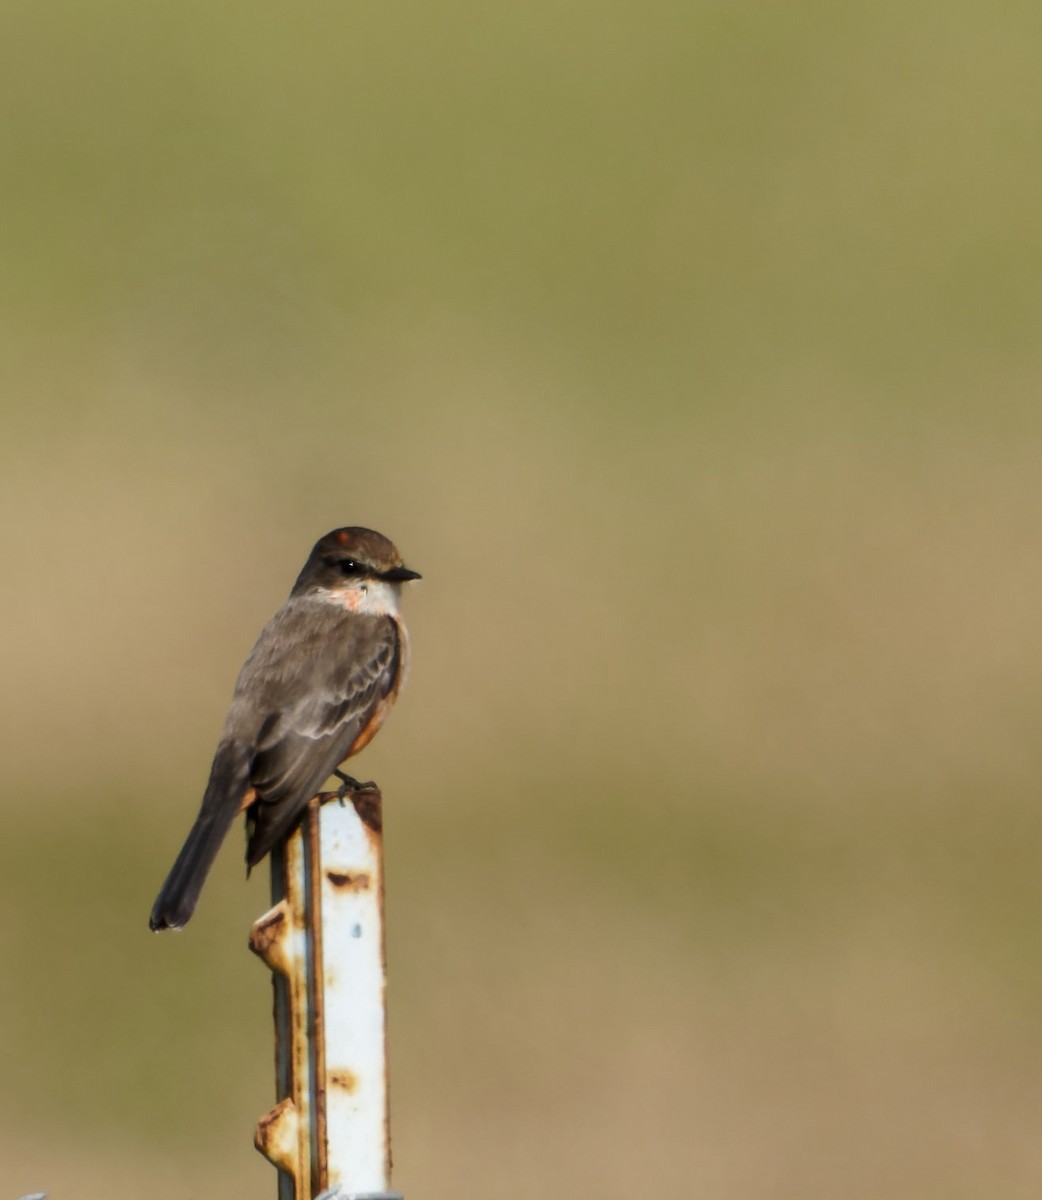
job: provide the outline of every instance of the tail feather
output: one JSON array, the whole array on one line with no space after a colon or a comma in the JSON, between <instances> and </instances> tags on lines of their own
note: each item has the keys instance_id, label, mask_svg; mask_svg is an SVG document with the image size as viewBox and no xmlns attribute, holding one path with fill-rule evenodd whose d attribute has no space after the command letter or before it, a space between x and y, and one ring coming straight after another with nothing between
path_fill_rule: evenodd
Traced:
<instances>
[{"instance_id":1,"label":"tail feather","mask_svg":"<svg viewBox=\"0 0 1042 1200\"><path fill-rule=\"evenodd\" d=\"M151 930L179 928L185 925L194 912L201 891L222 843L237 815L247 786L248 761L239 748L227 745L219 748L212 767L210 779L199 814L154 903L149 922Z\"/></svg>"}]
</instances>

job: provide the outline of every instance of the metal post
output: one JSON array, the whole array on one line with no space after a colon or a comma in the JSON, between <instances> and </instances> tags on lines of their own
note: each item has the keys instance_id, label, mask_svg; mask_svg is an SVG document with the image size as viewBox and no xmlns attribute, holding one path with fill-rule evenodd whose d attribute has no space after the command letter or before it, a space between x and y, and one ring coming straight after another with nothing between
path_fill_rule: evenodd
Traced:
<instances>
[{"instance_id":1,"label":"metal post","mask_svg":"<svg viewBox=\"0 0 1042 1200\"><path fill-rule=\"evenodd\" d=\"M279 1200L401 1200L400 1194L391 1192L386 1048L381 795L375 788L347 794L352 802L336 803L334 792L313 799L300 826L272 856L272 909L251 928L250 947L274 971L277 1105L259 1121L255 1141L258 1149L279 1169Z\"/></svg>"}]
</instances>

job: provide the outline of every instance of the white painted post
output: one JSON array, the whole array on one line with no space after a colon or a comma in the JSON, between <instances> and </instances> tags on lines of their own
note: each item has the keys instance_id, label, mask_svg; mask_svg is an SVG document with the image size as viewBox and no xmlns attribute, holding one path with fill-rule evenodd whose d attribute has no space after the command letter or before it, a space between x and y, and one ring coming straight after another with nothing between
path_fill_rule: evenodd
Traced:
<instances>
[{"instance_id":1,"label":"white painted post","mask_svg":"<svg viewBox=\"0 0 1042 1200\"><path fill-rule=\"evenodd\" d=\"M323 979L325 1002L325 1069L327 1183L370 1194L388 1190L390 1179L390 1159L385 1012L386 976L383 923L382 835L376 806L377 828L369 826L352 805L333 805L325 807L321 826Z\"/></svg>"},{"instance_id":2,"label":"white painted post","mask_svg":"<svg viewBox=\"0 0 1042 1200\"><path fill-rule=\"evenodd\" d=\"M278 1200L402 1200L391 1191L385 1012L386 978L384 948L381 796L376 788L347 793L348 799L338 804L333 793L314 798L303 821L272 862L274 908L254 925L249 945L274 970L278 1104L259 1122L255 1144L280 1170Z\"/></svg>"}]
</instances>

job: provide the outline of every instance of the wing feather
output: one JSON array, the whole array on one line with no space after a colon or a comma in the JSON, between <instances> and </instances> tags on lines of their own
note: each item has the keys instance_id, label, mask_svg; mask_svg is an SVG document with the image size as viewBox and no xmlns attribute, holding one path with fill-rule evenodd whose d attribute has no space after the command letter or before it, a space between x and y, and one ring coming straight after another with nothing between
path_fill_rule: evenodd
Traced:
<instances>
[{"instance_id":1,"label":"wing feather","mask_svg":"<svg viewBox=\"0 0 1042 1200\"><path fill-rule=\"evenodd\" d=\"M399 688L402 665L402 645L397 624L391 617L351 614L328 603L302 598L285 606L264 630L239 677L225 732L241 738L253 747L248 778L259 799L248 811L249 825L248 863L255 864L296 820L314 794L346 757L382 702Z\"/></svg>"}]
</instances>

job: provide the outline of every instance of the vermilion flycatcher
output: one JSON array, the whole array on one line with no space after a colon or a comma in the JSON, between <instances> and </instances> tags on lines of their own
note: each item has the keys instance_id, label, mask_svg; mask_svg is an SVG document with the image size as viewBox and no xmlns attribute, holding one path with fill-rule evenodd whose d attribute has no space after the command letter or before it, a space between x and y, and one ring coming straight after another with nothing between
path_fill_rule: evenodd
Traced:
<instances>
[{"instance_id":1,"label":"vermilion flycatcher","mask_svg":"<svg viewBox=\"0 0 1042 1200\"><path fill-rule=\"evenodd\" d=\"M408 641L398 608L401 584L421 577L404 566L395 545L378 533L358 526L331 531L316 543L285 604L267 624L239 674L230 709L221 734L198 817L155 902L149 922L153 930L182 927L189 919L220 846L239 811L247 810L247 863L251 868L290 831L317 790L341 763L364 748L378 731L394 703L406 674Z\"/></svg>"}]
</instances>

